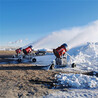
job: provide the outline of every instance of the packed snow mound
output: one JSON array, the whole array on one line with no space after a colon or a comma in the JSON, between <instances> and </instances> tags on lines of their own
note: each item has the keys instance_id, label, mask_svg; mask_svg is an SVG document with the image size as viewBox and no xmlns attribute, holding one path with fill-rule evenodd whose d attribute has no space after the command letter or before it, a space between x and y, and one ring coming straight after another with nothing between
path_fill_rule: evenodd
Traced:
<instances>
[{"instance_id":1,"label":"packed snow mound","mask_svg":"<svg viewBox=\"0 0 98 98\"><path fill-rule=\"evenodd\" d=\"M60 74L55 76L58 83L56 84L64 87L80 88L98 88L98 78L94 76L90 76L79 74Z\"/></svg>"},{"instance_id":2,"label":"packed snow mound","mask_svg":"<svg viewBox=\"0 0 98 98\"><path fill-rule=\"evenodd\" d=\"M80 69L88 70L92 71L90 70L95 71L95 70L98 71L98 42L94 43L87 43L86 45L80 46L82 47L78 49L80 50L78 50L74 53L73 51L74 55L71 56L75 59L72 61L78 65L77 67L81 68Z\"/></svg>"}]
</instances>

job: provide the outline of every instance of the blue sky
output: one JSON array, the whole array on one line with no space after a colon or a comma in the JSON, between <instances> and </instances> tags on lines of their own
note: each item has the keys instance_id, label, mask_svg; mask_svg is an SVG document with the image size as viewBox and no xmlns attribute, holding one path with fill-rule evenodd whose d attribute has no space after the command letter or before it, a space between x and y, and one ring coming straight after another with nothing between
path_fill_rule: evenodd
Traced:
<instances>
[{"instance_id":1,"label":"blue sky","mask_svg":"<svg viewBox=\"0 0 98 98\"><path fill-rule=\"evenodd\" d=\"M41 38L46 36L55 31L58 31L62 29L69 29L72 27L76 27L85 25L93 21L98 20L98 0L0 0L0 46L4 46L8 45L13 46L23 46L27 44L35 41Z\"/></svg>"}]
</instances>

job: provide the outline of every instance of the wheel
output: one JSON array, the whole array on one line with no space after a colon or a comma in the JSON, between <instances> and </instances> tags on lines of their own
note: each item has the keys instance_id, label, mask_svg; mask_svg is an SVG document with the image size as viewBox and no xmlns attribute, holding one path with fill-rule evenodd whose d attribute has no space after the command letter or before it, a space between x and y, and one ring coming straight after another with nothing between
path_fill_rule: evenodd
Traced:
<instances>
[{"instance_id":1,"label":"wheel","mask_svg":"<svg viewBox=\"0 0 98 98\"><path fill-rule=\"evenodd\" d=\"M12 58L15 58L15 55L13 55Z\"/></svg>"},{"instance_id":2,"label":"wheel","mask_svg":"<svg viewBox=\"0 0 98 98\"><path fill-rule=\"evenodd\" d=\"M22 60L20 59L16 60L20 63Z\"/></svg>"},{"instance_id":3,"label":"wheel","mask_svg":"<svg viewBox=\"0 0 98 98\"><path fill-rule=\"evenodd\" d=\"M54 68L54 64L50 65L50 70L53 70Z\"/></svg>"},{"instance_id":4,"label":"wheel","mask_svg":"<svg viewBox=\"0 0 98 98\"><path fill-rule=\"evenodd\" d=\"M76 64L74 63L72 63L72 68L76 67Z\"/></svg>"},{"instance_id":5,"label":"wheel","mask_svg":"<svg viewBox=\"0 0 98 98\"><path fill-rule=\"evenodd\" d=\"M36 58L33 58L32 61L35 62L36 62Z\"/></svg>"}]
</instances>

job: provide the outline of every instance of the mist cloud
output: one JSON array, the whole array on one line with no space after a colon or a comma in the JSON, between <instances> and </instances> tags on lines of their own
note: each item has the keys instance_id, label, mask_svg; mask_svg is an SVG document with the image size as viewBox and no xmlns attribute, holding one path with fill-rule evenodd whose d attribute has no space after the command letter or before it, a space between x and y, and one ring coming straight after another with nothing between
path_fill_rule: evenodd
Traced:
<instances>
[{"instance_id":1,"label":"mist cloud","mask_svg":"<svg viewBox=\"0 0 98 98\"><path fill-rule=\"evenodd\" d=\"M85 43L88 42L98 42L98 20L95 21L84 26L78 27L74 27L68 30L62 30L54 32L53 32L49 35L40 40L35 43L33 43L34 48L55 48L64 43L67 43L71 48Z\"/></svg>"}]
</instances>

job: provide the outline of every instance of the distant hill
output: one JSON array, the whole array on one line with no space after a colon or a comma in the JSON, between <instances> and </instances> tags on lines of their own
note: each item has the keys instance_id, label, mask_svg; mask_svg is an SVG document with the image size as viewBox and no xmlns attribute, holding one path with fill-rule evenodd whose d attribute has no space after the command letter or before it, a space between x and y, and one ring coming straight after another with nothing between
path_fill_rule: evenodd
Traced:
<instances>
[{"instance_id":1,"label":"distant hill","mask_svg":"<svg viewBox=\"0 0 98 98\"><path fill-rule=\"evenodd\" d=\"M10 51L15 50L20 47L7 46L0 46L0 52L2 50L6 51Z\"/></svg>"}]
</instances>

